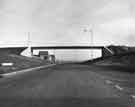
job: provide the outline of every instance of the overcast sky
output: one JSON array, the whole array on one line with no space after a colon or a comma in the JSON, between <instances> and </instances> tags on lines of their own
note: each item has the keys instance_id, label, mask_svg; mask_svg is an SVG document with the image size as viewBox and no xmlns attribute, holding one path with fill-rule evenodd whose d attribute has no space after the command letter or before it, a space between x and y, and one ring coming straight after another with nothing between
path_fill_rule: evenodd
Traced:
<instances>
[{"instance_id":1,"label":"overcast sky","mask_svg":"<svg viewBox=\"0 0 135 107\"><path fill-rule=\"evenodd\" d=\"M135 45L135 7L135 0L0 0L0 35L1 39L0 44L12 44L16 42L15 44L20 44L24 45L27 38L27 32L30 32L31 36L31 40L33 45L42 45L46 44L53 45L60 45L58 44L67 45L73 44L78 46L79 44L86 45L90 44L90 32L84 32L84 29L93 29L94 33L94 45L108 45L112 44L121 45Z\"/></svg>"},{"instance_id":2,"label":"overcast sky","mask_svg":"<svg viewBox=\"0 0 135 107\"><path fill-rule=\"evenodd\" d=\"M47 44L48 43L52 44L59 43L72 43L74 44L85 43L87 44L90 40L90 36L89 32L84 32L85 27L90 29L93 25L94 35L94 41L95 45L121 44L131 45L135 45L135 35L134 37L135 31L134 9L135 10L134 4L135 4L134 0L0 0L0 29L1 43L19 41L23 41L22 42L26 41L27 32L31 32L31 41L35 42L39 44L43 43Z\"/></svg>"}]
</instances>

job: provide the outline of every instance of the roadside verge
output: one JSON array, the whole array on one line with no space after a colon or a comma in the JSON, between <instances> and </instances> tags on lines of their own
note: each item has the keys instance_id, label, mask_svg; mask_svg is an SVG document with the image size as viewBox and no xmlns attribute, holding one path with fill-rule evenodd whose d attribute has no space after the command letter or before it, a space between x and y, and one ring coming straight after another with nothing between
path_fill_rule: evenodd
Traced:
<instances>
[{"instance_id":1,"label":"roadside verge","mask_svg":"<svg viewBox=\"0 0 135 107\"><path fill-rule=\"evenodd\" d=\"M39 69L51 67L57 65L55 64L47 64L49 65L45 65L31 68L21 70L9 73L1 74L0 75L2 77L8 77L13 75L20 74L31 71L35 70L39 70Z\"/></svg>"}]
</instances>

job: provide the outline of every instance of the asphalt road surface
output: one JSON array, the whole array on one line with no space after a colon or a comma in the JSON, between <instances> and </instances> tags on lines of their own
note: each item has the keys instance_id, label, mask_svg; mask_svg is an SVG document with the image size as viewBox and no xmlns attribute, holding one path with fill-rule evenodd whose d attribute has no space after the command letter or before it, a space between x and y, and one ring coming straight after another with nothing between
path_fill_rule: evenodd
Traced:
<instances>
[{"instance_id":1,"label":"asphalt road surface","mask_svg":"<svg viewBox=\"0 0 135 107\"><path fill-rule=\"evenodd\" d=\"M134 74L119 71L110 69L109 68L101 67L93 65L89 65L69 64L60 64L62 65L57 65L49 68L39 69L41 70L32 71L21 74L14 75L10 77L0 79L0 107L8 107L6 106L13 107L48 107L135 107L135 91L134 93L135 85Z\"/></svg>"}]
</instances>

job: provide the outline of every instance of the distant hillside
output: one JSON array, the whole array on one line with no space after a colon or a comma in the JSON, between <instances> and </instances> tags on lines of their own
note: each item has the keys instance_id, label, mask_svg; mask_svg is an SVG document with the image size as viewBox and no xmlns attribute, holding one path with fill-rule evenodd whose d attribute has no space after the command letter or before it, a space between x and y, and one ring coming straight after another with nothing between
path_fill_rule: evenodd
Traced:
<instances>
[{"instance_id":1,"label":"distant hillside","mask_svg":"<svg viewBox=\"0 0 135 107\"><path fill-rule=\"evenodd\" d=\"M108 46L109 49L115 53L112 55L110 53L110 56L108 56L97 58L93 60L89 60L82 63L85 64L92 64L100 66L108 67L109 69L109 67L112 68L110 67L117 68L122 68L124 71L124 68L127 72L128 70L134 72L135 72L135 47L118 46L117 46Z\"/></svg>"},{"instance_id":2,"label":"distant hillside","mask_svg":"<svg viewBox=\"0 0 135 107\"><path fill-rule=\"evenodd\" d=\"M107 46L107 48L111 50L114 54L119 54L126 53L135 52L135 47L121 46L109 45L111 46Z\"/></svg>"},{"instance_id":3,"label":"distant hillside","mask_svg":"<svg viewBox=\"0 0 135 107\"><path fill-rule=\"evenodd\" d=\"M135 52L127 52L129 53L124 53L111 56L103 58L95 59L94 65L95 64L100 64L104 65L109 64L107 65L112 64L115 65L113 64L119 65L117 64L122 65L128 65L126 66L131 65L135 66Z\"/></svg>"},{"instance_id":4,"label":"distant hillside","mask_svg":"<svg viewBox=\"0 0 135 107\"><path fill-rule=\"evenodd\" d=\"M20 55L22 51L23 51L28 47L1 47L0 50L0 55L11 54L13 54Z\"/></svg>"},{"instance_id":5,"label":"distant hillside","mask_svg":"<svg viewBox=\"0 0 135 107\"><path fill-rule=\"evenodd\" d=\"M82 64L85 64L90 65L88 64L92 65L91 64L96 66L99 67L103 68L104 69L113 70L125 72L123 71L132 73L135 72L135 52L129 52L131 53L127 53L116 55L111 56L103 58L103 57L98 58L96 59L83 62Z\"/></svg>"}]
</instances>

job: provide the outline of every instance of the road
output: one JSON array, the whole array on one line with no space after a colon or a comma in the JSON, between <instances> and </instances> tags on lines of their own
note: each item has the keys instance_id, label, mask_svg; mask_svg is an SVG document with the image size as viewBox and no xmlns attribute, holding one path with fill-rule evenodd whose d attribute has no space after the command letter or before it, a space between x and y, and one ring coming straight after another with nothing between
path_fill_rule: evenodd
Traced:
<instances>
[{"instance_id":1,"label":"road","mask_svg":"<svg viewBox=\"0 0 135 107\"><path fill-rule=\"evenodd\" d=\"M15 107L21 106L28 107L45 107L43 106L52 107L52 106L59 107L71 106L78 107L113 107L133 107L135 106L134 91L133 91L135 88L134 83L134 74L132 74L124 72L115 71L110 69L105 69L104 67L100 67L92 65L67 64L61 64L52 67L46 68L42 68L42 69L24 73L5 78L1 78L0 83L0 106L9 106L11 107L11 105Z\"/></svg>"}]
</instances>

